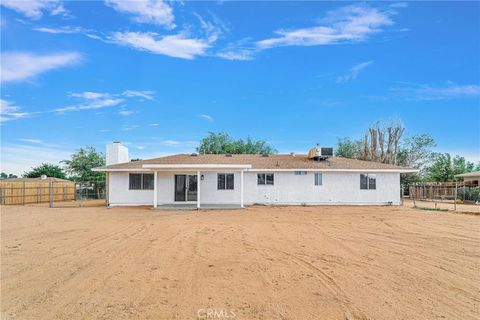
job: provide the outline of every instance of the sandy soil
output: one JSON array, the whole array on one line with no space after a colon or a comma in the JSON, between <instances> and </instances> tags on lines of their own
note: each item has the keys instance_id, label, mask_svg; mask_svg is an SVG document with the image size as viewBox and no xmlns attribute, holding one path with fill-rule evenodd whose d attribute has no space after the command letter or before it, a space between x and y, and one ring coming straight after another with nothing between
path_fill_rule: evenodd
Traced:
<instances>
[{"instance_id":1,"label":"sandy soil","mask_svg":"<svg viewBox=\"0 0 480 320\"><path fill-rule=\"evenodd\" d=\"M1 207L1 303L2 319L188 319L207 318L224 319L479 319L480 249L480 216L423 211L400 207L254 207L243 210L221 211L163 211L144 208L79 208Z\"/></svg>"},{"instance_id":2,"label":"sandy soil","mask_svg":"<svg viewBox=\"0 0 480 320\"><path fill-rule=\"evenodd\" d=\"M452 212L465 213L480 214L480 205L474 204L457 204L455 212L455 206L453 201L425 201L415 200L415 204L419 207L424 208L432 208L432 209L436 208L445 209ZM414 200L404 199L404 206L412 208L414 207Z\"/></svg>"}]
</instances>

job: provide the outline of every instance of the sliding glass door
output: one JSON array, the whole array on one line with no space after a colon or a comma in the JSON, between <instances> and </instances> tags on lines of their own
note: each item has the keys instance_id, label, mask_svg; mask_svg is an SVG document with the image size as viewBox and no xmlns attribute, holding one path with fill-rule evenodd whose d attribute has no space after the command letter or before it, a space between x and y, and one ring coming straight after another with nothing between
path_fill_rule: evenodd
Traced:
<instances>
[{"instance_id":1,"label":"sliding glass door","mask_svg":"<svg viewBox=\"0 0 480 320\"><path fill-rule=\"evenodd\" d=\"M197 175L175 175L175 195L174 197L175 201L197 201Z\"/></svg>"}]
</instances>

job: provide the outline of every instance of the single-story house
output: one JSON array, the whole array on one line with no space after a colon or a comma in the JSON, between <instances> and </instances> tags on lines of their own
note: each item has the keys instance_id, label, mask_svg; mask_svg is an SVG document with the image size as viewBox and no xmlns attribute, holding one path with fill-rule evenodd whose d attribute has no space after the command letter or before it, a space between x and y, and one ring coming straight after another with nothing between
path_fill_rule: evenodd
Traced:
<instances>
[{"instance_id":1,"label":"single-story house","mask_svg":"<svg viewBox=\"0 0 480 320\"><path fill-rule=\"evenodd\" d=\"M474 185L479 185L480 179L480 171L474 171L476 172L472 172L455 175L456 178L463 178L463 181L466 183Z\"/></svg>"},{"instance_id":2,"label":"single-story house","mask_svg":"<svg viewBox=\"0 0 480 320\"><path fill-rule=\"evenodd\" d=\"M145 160L128 162L128 149L117 142L107 146L107 165L96 170L107 173L107 202L109 206L150 205L154 207L181 204L207 208L221 205L242 207L253 204L284 205L371 205L400 204L400 173L416 172L416 170L394 165L331 156L334 151L330 148L313 148L308 155L294 154L180 154Z\"/></svg>"}]
</instances>

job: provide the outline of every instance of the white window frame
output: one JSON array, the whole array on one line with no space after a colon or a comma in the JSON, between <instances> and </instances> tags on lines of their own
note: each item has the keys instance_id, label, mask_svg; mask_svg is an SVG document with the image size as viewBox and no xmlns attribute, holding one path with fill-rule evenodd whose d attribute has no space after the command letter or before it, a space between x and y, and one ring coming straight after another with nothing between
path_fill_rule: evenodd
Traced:
<instances>
[{"instance_id":1,"label":"white window frame","mask_svg":"<svg viewBox=\"0 0 480 320\"><path fill-rule=\"evenodd\" d=\"M318 172L314 174L314 186L322 186L323 184L323 174ZM317 177L321 177L319 179L320 181L319 182L321 183L317 184Z\"/></svg>"},{"instance_id":2,"label":"white window frame","mask_svg":"<svg viewBox=\"0 0 480 320\"><path fill-rule=\"evenodd\" d=\"M275 178L274 173L257 173L257 185L272 186L275 184ZM264 177L264 183L259 183L258 178L259 175L263 175ZM272 177L272 183L267 183L267 175L271 175Z\"/></svg>"},{"instance_id":3,"label":"white window frame","mask_svg":"<svg viewBox=\"0 0 480 320\"><path fill-rule=\"evenodd\" d=\"M294 171L294 175L300 176L303 175L307 175L307 171L302 171L298 170L300 171Z\"/></svg>"},{"instance_id":4,"label":"white window frame","mask_svg":"<svg viewBox=\"0 0 480 320\"><path fill-rule=\"evenodd\" d=\"M232 173L217 173L217 190L221 190L225 191L234 190L235 188L235 175ZM224 183L224 188L218 188L218 179L220 175L224 175L225 176ZM233 187L231 189L227 188L227 176L230 175L233 177Z\"/></svg>"},{"instance_id":5,"label":"white window frame","mask_svg":"<svg viewBox=\"0 0 480 320\"><path fill-rule=\"evenodd\" d=\"M148 190L154 190L154 186L151 188L144 188L144 175L152 175L153 177L153 173L129 173L129 177L128 184L129 184L128 189L131 190L135 191ZM136 189L131 188L131 182L130 184L131 175L139 175L141 176L140 183L140 188Z\"/></svg>"},{"instance_id":6,"label":"white window frame","mask_svg":"<svg viewBox=\"0 0 480 320\"><path fill-rule=\"evenodd\" d=\"M376 189L377 183L377 179L376 181L377 176L378 175L374 174L361 173L360 176L360 190L376 190L377 188ZM362 176L366 176L367 181L366 188L362 188ZM373 189L370 185L370 179L374 179L375 181L374 187Z\"/></svg>"}]
</instances>

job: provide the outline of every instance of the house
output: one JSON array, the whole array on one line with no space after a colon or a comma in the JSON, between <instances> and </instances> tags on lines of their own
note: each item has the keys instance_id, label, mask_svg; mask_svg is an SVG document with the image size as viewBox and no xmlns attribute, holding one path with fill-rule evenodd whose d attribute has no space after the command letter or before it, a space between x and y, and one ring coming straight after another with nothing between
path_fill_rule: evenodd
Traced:
<instances>
[{"instance_id":1,"label":"house","mask_svg":"<svg viewBox=\"0 0 480 320\"><path fill-rule=\"evenodd\" d=\"M478 187L480 180L480 171L475 171L477 172L472 172L461 174L455 175L456 178L463 178L463 181L468 184L473 185L477 185Z\"/></svg>"},{"instance_id":2,"label":"house","mask_svg":"<svg viewBox=\"0 0 480 320\"><path fill-rule=\"evenodd\" d=\"M242 207L253 204L310 205L371 205L400 204L400 173L416 172L416 170L387 164L349 159L331 156L334 151L330 148L318 148L311 150L310 155L288 154L180 154L145 160L128 162L128 148L116 142L107 146L106 166L94 170L107 173L107 202L109 206L147 205L160 206L172 206L178 204L207 208L221 205Z\"/></svg>"}]
</instances>

